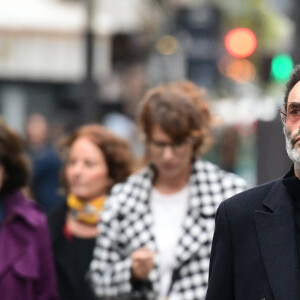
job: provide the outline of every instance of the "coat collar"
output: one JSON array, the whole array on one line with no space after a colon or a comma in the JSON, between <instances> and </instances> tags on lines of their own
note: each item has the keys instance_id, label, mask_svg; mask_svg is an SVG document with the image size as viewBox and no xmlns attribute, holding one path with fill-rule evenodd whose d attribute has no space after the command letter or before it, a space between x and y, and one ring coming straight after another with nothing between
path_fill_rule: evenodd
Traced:
<instances>
[{"instance_id":1,"label":"coat collar","mask_svg":"<svg viewBox=\"0 0 300 300\"><path fill-rule=\"evenodd\" d=\"M264 199L263 204L266 208L267 208L272 212L279 212L286 209L287 208L292 208L292 200L288 194L287 191L282 182L282 179L280 179L275 181L273 186L271 190L269 192Z\"/></svg>"},{"instance_id":2,"label":"coat collar","mask_svg":"<svg viewBox=\"0 0 300 300\"><path fill-rule=\"evenodd\" d=\"M20 217L27 223L32 227L34 228L38 227L39 221L38 217L36 219L36 214L32 213L32 204L36 205L38 208L38 205L36 204L31 200L27 200L24 196L20 190L18 190L4 196L5 210L5 215L4 222L10 222L16 217Z\"/></svg>"},{"instance_id":3,"label":"coat collar","mask_svg":"<svg viewBox=\"0 0 300 300\"><path fill-rule=\"evenodd\" d=\"M300 299L300 281L299 260L297 254L296 238L292 200L282 182L282 179L275 181L272 188L266 196L263 203L267 211L255 211L255 220L260 248L267 275L275 298L279 300L289 299L293 300Z\"/></svg>"}]
</instances>

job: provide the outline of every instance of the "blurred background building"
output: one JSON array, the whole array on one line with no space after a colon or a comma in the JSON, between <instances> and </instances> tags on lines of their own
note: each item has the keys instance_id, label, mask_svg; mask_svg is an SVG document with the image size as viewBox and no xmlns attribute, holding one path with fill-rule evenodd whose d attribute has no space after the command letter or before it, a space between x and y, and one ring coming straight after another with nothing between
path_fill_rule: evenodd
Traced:
<instances>
[{"instance_id":1,"label":"blurred background building","mask_svg":"<svg viewBox=\"0 0 300 300\"><path fill-rule=\"evenodd\" d=\"M33 113L40 113L51 121L53 139L57 138L78 125L89 122L101 122L130 140L137 155L141 153L134 124L135 113L139 102L146 89L160 82L168 82L187 78L208 89L212 108L216 116L216 145L207 158L219 164L225 169L238 173L252 185L258 184L282 175L290 164L284 149L284 138L279 120L278 109L283 100L284 85L294 64L300 63L299 44L300 17L298 13L300 4L295 0L139 0L0 0L0 113L13 127L23 133L26 117Z\"/></svg>"}]
</instances>

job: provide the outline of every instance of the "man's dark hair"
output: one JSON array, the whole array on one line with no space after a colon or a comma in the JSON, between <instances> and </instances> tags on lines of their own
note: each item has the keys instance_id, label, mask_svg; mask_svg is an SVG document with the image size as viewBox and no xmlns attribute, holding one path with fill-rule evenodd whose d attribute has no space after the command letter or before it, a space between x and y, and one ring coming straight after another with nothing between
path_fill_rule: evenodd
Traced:
<instances>
[{"instance_id":1,"label":"man's dark hair","mask_svg":"<svg viewBox=\"0 0 300 300\"><path fill-rule=\"evenodd\" d=\"M6 194L20 188L25 187L29 180L29 162L24 152L24 146L23 141L19 134L14 131L0 118L0 163L4 169L4 179L3 184L1 190L1 195Z\"/></svg>"},{"instance_id":2,"label":"man's dark hair","mask_svg":"<svg viewBox=\"0 0 300 300\"><path fill-rule=\"evenodd\" d=\"M289 80L286 85L285 95L284 99L284 103L287 103L288 97L290 92L300 79L300 64L299 64L295 66L292 72Z\"/></svg>"}]
</instances>

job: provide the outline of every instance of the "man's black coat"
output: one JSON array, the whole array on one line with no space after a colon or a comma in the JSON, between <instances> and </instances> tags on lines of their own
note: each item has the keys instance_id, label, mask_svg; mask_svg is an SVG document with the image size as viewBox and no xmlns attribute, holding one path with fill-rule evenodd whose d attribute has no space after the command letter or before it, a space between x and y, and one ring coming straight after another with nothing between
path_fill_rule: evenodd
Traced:
<instances>
[{"instance_id":1,"label":"man's black coat","mask_svg":"<svg viewBox=\"0 0 300 300\"><path fill-rule=\"evenodd\" d=\"M218 209L216 220L216 226L211 256L209 285L206 300L235 300L300 300L300 275L296 239L293 205L291 198L281 178L271 182L244 192L233 197L223 202Z\"/></svg>"}]
</instances>

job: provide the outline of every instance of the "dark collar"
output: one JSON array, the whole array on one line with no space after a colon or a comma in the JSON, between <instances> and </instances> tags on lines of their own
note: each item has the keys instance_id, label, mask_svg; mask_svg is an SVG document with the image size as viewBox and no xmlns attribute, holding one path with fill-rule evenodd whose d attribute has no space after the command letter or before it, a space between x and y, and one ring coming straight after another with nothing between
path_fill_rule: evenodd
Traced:
<instances>
[{"instance_id":1,"label":"dark collar","mask_svg":"<svg viewBox=\"0 0 300 300\"><path fill-rule=\"evenodd\" d=\"M283 177L283 181L282 181L293 200L300 204L300 182L299 178L295 176L294 170L294 166L293 164L287 174Z\"/></svg>"},{"instance_id":2,"label":"dark collar","mask_svg":"<svg viewBox=\"0 0 300 300\"><path fill-rule=\"evenodd\" d=\"M60 204L53 210L51 212L48 217L53 243L59 242L63 235L63 228L66 220L66 216L68 209L66 201L64 201L64 202Z\"/></svg>"},{"instance_id":3,"label":"dark collar","mask_svg":"<svg viewBox=\"0 0 300 300\"><path fill-rule=\"evenodd\" d=\"M283 178L286 179L291 177L295 177L294 168L294 164L292 164L289 170L285 175Z\"/></svg>"}]
</instances>

